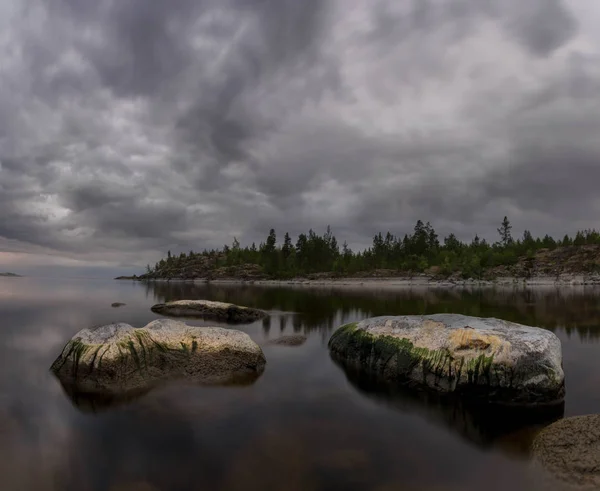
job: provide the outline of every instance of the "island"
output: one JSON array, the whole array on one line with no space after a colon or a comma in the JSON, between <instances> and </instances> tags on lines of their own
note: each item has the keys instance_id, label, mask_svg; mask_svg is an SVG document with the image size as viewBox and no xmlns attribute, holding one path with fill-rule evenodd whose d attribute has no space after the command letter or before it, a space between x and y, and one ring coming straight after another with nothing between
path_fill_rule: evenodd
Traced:
<instances>
[{"instance_id":1,"label":"island","mask_svg":"<svg viewBox=\"0 0 600 491\"><path fill-rule=\"evenodd\" d=\"M141 281L170 280L311 283L356 283L377 282L451 284L480 283L571 284L600 284L600 233L591 229L578 232L574 237L566 235L561 239L555 239L548 234L536 238L526 229L521 237L513 237L511 223L506 216L498 229L498 240L492 244L476 235L471 241L464 241L452 232L441 240L430 222L417 221L411 234L397 235L379 232L373 238L371 246L354 252L345 241L342 246L329 227L322 236L311 230L306 234L300 233L294 243L289 233L285 233L282 240L272 228L263 243L243 246L234 238L233 243L218 249L174 253L170 251L153 266L147 265L145 274L117 278Z\"/></svg>"},{"instance_id":2,"label":"island","mask_svg":"<svg viewBox=\"0 0 600 491\"><path fill-rule=\"evenodd\" d=\"M0 273L0 277L21 277L23 276L14 273L8 272L3 272L5 273Z\"/></svg>"}]
</instances>

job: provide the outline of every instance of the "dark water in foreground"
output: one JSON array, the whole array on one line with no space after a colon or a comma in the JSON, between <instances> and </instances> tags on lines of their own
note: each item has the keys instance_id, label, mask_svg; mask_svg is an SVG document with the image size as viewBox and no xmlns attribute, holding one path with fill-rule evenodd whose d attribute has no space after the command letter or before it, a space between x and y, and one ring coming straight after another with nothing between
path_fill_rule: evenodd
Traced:
<instances>
[{"instance_id":1,"label":"dark water in foreground","mask_svg":"<svg viewBox=\"0 0 600 491\"><path fill-rule=\"evenodd\" d=\"M552 329L562 340L567 386L565 416L600 412L600 290L585 289L489 290L347 290L177 284L147 285L118 281L0 278L0 490L130 491L185 490L333 490L536 490L536 474L530 470L528 452L532 436L545 421L521 421L501 412L482 411L409 393L386 394L348 378L329 358L326 345L332 330L342 323L375 315L450 312L497 317ZM118 320L140 327L156 317L149 309L152 304L178 298L202 298L232 302L274 311L269 320L239 327L260 344L284 334L305 333L309 340L300 347L263 346L268 363L265 373L251 387L207 388L176 384L156 390L139 399L121 405L101 408L71 401L47 369L71 336L81 328ZM117 310L110 306L115 301L127 303Z\"/></svg>"}]
</instances>

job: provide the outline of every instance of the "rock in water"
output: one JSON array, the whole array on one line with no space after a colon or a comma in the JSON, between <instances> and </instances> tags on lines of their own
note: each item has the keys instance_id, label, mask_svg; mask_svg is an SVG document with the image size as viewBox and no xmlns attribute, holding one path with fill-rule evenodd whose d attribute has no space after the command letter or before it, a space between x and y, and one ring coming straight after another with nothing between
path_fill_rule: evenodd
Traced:
<instances>
[{"instance_id":1,"label":"rock in water","mask_svg":"<svg viewBox=\"0 0 600 491\"><path fill-rule=\"evenodd\" d=\"M150 308L152 311L161 315L179 317L199 317L234 323L250 323L264 318L269 315L265 312L260 310L227 303L203 300L180 300L161 304L157 304Z\"/></svg>"},{"instance_id":2,"label":"rock in water","mask_svg":"<svg viewBox=\"0 0 600 491\"><path fill-rule=\"evenodd\" d=\"M242 383L257 378L264 370L265 358L261 348L246 334L240 331L214 327L195 327L173 320L156 320L139 329L123 323L113 324L82 330L73 337L50 368L70 392L89 394L124 394L130 392L143 392L160 382L170 378L187 377L198 383L210 385L217 384Z\"/></svg>"},{"instance_id":3,"label":"rock in water","mask_svg":"<svg viewBox=\"0 0 600 491\"><path fill-rule=\"evenodd\" d=\"M564 398L564 378L560 340L552 333L545 330L496 319L488 319L449 314L422 316L378 317L343 326L332 335L329 346L332 357L343 366L359 370L375 379L384 380L390 383L424 387L447 393L469 396L491 402L522 405L535 405L561 403Z\"/></svg>"},{"instance_id":4,"label":"rock in water","mask_svg":"<svg viewBox=\"0 0 600 491\"><path fill-rule=\"evenodd\" d=\"M303 345L307 340L307 337L299 334L295 334L293 335L288 335L282 336L273 340L270 340L267 344L269 345L286 346L290 347Z\"/></svg>"},{"instance_id":5,"label":"rock in water","mask_svg":"<svg viewBox=\"0 0 600 491\"><path fill-rule=\"evenodd\" d=\"M546 474L546 480L550 489L563 490L600 490L600 415L588 415L563 419L543 429L536 437L533 443L532 450L535 463L541 466Z\"/></svg>"}]
</instances>

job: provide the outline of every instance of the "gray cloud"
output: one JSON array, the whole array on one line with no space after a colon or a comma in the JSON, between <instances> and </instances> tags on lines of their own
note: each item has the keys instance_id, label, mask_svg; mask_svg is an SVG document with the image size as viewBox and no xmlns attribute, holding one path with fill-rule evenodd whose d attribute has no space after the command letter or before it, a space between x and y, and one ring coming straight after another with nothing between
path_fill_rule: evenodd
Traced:
<instances>
[{"instance_id":1,"label":"gray cloud","mask_svg":"<svg viewBox=\"0 0 600 491\"><path fill-rule=\"evenodd\" d=\"M25 252L59 262L133 267L157 260L166 249L187 250L221 245L236 236L244 242L261 241L270 227L296 234L310 227L321 230L330 223L341 240L364 247L376 231L409 232L417 219L430 220L442 234L454 231L463 237L494 234L497 220L508 213L515 225L538 233L571 234L575 226L600 227L594 184L598 179L600 112L600 40L586 22L600 10L584 0L486 1L413 0L404 2L355 0L204 0L146 1L12 0L2 6L0 110L0 251Z\"/></svg>"}]
</instances>

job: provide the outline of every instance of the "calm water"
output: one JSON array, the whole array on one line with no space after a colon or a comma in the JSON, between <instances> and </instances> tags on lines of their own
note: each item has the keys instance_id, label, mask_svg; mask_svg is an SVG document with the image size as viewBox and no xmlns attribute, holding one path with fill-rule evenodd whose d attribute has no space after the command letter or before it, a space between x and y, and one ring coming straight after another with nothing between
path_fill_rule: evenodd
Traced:
<instances>
[{"instance_id":1,"label":"calm water","mask_svg":"<svg viewBox=\"0 0 600 491\"><path fill-rule=\"evenodd\" d=\"M154 491L159 490L355 490L535 490L536 476L528 466L528 450L533 434L546 422L518 420L507 414L452 405L411 393L386 394L348 378L330 359L326 346L333 329L342 323L375 315L449 312L498 317L551 329L562 339L567 386L565 416L600 412L600 291L591 289L483 290L351 290L164 284L149 285L117 281L0 278L0 490ZM47 369L70 337L81 328L120 320L140 327L156 317L149 309L153 303L182 298L200 298L227 301L269 310L274 314L266 321L240 327L261 345L283 334L305 333L310 339L300 347L263 346L268 363L265 373L252 386L232 388L205 388L175 383L118 406L101 407L89 401L72 401ZM118 300L127 306L115 310L109 304Z\"/></svg>"}]
</instances>

